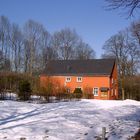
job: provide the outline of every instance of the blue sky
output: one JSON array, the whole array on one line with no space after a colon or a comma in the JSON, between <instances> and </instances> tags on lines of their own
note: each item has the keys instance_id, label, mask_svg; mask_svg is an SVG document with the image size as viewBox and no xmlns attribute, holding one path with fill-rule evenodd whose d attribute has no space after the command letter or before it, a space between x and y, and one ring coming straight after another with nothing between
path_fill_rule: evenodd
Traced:
<instances>
[{"instance_id":1,"label":"blue sky","mask_svg":"<svg viewBox=\"0 0 140 140\"><path fill-rule=\"evenodd\" d=\"M17 23L21 26L23 26L25 22L29 19L32 19L39 22L43 24L50 33L52 33L66 27L70 27L71 29L75 29L85 42L87 42L96 52L97 59L98 58L99 58L103 52L102 47L105 41L112 35L130 25L130 23L136 18L126 19L125 16L119 15L119 11L106 11L104 7L106 5L105 4L104 0L0 0L0 15L8 16L7 17L11 20L9 21Z\"/></svg>"}]
</instances>

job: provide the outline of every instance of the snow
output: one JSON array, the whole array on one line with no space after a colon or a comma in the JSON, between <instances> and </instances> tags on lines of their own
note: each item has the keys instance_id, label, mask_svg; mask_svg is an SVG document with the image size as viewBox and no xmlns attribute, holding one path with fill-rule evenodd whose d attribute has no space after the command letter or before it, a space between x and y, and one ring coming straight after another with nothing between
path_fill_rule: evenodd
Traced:
<instances>
[{"instance_id":1,"label":"snow","mask_svg":"<svg viewBox=\"0 0 140 140\"><path fill-rule=\"evenodd\" d=\"M26 140L93 140L100 136L102 132L102 127L106 127L107 131L107 137L111 140L124 140L133 135L137 132L139 128L140 114L140 102L131 100L119 101L113 101L93 100L89 100L83 99L85 100L77 101L42 104L36 104L23 102L9 101L0 101L0 140L20 140L20 138L26 138Z\"/></svg>"}]
</instances>

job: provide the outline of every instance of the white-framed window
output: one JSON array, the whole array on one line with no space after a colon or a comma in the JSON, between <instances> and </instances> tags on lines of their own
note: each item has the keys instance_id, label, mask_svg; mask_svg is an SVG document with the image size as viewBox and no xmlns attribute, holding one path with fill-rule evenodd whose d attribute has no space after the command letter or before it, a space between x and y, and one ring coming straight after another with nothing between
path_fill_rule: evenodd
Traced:
<instances>
[{"instance_id":1,"label":"white-framed window","mask_svg":"<svg viewBox=\"0 0 140 140\"><path fill-rule=\"evenodd\" d=\"M93 90L93 92L94 96L98 96L99 88L98 87L94 87Z\"/></svg>"},{"instance_id":2,"label":"white-framed window","mask_svg":"<svg viewBox=\"0 0 140 140\"><path fill-rule=\"evenodd\" d=\"M71 77L66 77L66 82L71 82Z\"/></svg>"},{"instance_id":3,"label":"white-framed window","mask_svg":"<svg viewBox=\"0 0 140 140\"><path fill-rule=\"evenodd\" d=\"M77 82L82 82L82 77L77 77Z\"/></svg>"}]
</instances>

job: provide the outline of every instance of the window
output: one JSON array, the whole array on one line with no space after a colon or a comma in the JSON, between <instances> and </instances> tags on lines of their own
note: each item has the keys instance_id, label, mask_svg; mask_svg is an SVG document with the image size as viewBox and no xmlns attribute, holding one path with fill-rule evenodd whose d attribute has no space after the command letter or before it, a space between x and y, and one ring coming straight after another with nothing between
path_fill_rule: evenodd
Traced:
<instances>
[{"instance_id":1,"label":"window","mask_svg":"<svg viewBox=\"0 0 140 140\"><path fill-rule=\"evenodd\" d=\"M94 96L98 96L98 93L99 89L97 88L93 88L93 92Z\"/></svg>"},{"instance_id":2,"label":"window","mask_svg":"<svg viewBox=\"0 0 140 140\"><path fill-rule=\"evenodd\" d=\"M71 82L71 77L66 77L66 82Z\"/></svg>"},{"instance_id":3,"label":"window","mask_svg":"<svg viewBox=\"0 0 140 140\"><path fill-rule=\"evenodd\" d=\"M77 82L82 82L82 77L77 77Z\"/></svg>"}]
</instances>

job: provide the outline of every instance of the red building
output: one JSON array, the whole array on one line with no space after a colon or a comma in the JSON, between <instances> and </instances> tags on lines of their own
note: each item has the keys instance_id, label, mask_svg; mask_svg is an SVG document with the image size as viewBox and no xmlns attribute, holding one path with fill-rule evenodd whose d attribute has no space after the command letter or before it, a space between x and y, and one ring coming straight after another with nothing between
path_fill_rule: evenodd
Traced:
<instances>
[{"instance_id":1,"label":"red building","mask_svg":"<svg viewBox=\"0 0 140 140\"><path fill-rule=\"evenodd\" d=\"M84 91L84 89L88 88L92 89L92 98L97 99L103 99L108 100L117 99L118 97L118 82L116 61L113 59L94 59L90 60L63 60L49 61L46 67L45 73L40 76L40 81L42 86L45 86L45 79L46 81L47 77L50 77L55 80L59 81L60 85L66 87L70 93L70 94L73 93L74 89L77 88L82 88L80 89Z\"/></svg>"}]
</instances>

